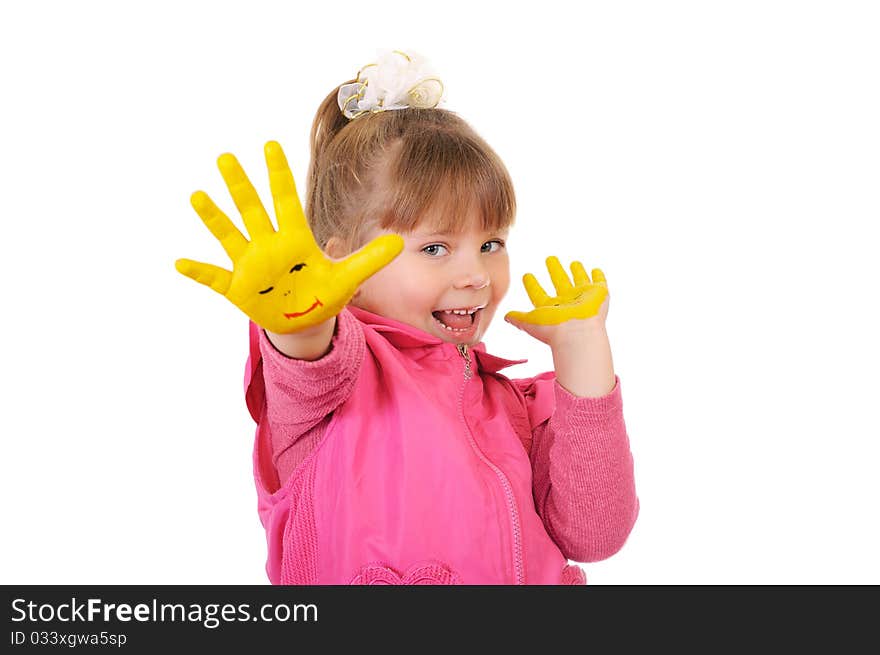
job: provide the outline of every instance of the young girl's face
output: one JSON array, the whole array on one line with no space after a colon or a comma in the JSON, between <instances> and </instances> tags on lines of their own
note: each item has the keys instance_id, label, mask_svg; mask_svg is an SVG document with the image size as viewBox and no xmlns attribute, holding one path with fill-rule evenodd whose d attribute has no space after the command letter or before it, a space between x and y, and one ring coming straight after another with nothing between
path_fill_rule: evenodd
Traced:
<instances>
[{"instance_id":1,"label":"young girl's face","mask_svg":"<svg viewBox=\"0 0 880 655\"><path fill-rule=\"evenodd\" d=\"M474 345L481 340L509 286L510 278L508 253L506 246L507 228L493 233L482 230L477 216L471 216L467 224L471 227L459 233L437 233L426 220L414 232L402 234L404 249L392 262L365 281L352 301L354 305L371 312L403 322L452 343ZM390 231L374 228L367 236L367 241Z\"/></svg>"}]
</instances>

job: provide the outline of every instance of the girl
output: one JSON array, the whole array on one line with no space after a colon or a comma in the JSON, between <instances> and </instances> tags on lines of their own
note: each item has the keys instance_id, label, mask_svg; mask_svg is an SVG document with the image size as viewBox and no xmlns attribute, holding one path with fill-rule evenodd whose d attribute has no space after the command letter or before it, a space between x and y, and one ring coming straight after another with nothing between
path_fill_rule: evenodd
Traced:
<instances>
[{"instance_id":1,"label":"girl","mask_svg":"<svg viewBox=\"0 0 880 655\"><path fill-rule=\"evenodd\" d=\"M235 157L223 154L217 162L250 236L249 241L202 191L192 195L193 206L232 259L234 270L178 259L177 270L225 295L251 318L251 348L245 375L246 403L257 425L253 462L261 519L268 535L267 577L280 584L584 584L582 568L567 563L606 559L622 547L639 512L618 377L614 375L605 324L609 300L604 275L594 268L592 281L578 261L572 264L572 281L555 257L546 261L557 294L550 297L530 274L523 279L535 310L509 313L505 319L551 347L556 370L528 379L509 379L499 371L517 362L488 354L481 340L509 287L509 263L505 242L515 215L514 193L508 171L490 147L456 114L440 108L442 85L417 55L389 52L326 97L313 122L305 213L300 207L292 175L279 144L268 142L265 151L278 225L277 232Z\"/></svg>"}]
</instances>

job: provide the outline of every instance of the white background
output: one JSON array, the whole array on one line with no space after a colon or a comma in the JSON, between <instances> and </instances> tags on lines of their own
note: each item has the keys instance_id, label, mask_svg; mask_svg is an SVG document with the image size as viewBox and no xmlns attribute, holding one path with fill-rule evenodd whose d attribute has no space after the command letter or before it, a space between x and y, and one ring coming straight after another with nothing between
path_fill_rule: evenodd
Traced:
<instances>
[{"instance_id":1,"label":"white background","mask_svg":"<svg viewBox=\"0 0 880 655\"><path fill-rule=\"evenodd\" d=\"M430 58L446 83L448 103L483 135L506 162L516 185L519 213L510 244L514 281L529 270L548 283L543 261L550 254L604 268L612 294L608 326L636 468L642 515L620 553L584 567L593 584L880 583L878 364L878 220L880 216L880 19L872 2L452 2L153 2L5 2L0 13L0 183L2 187L2 415L0 583L266 583L264 531L258 521L251 469L252 425L240 389L247 346L246 320L229 302L175 272L178 256L228 265L225 254L189 206L189 194L201 188L237 218L214 161L223 151L235 152L261 192L267 194L261 146L269 139L280 140L300 181L308 165L308 132L319 102L383 48L412 48ZM498 320L486 336L490 352L531 360L508 373L523 378L553 365L546 347ZM499 312L529 307L517 284Z\"/></svg>"}]
</instances>

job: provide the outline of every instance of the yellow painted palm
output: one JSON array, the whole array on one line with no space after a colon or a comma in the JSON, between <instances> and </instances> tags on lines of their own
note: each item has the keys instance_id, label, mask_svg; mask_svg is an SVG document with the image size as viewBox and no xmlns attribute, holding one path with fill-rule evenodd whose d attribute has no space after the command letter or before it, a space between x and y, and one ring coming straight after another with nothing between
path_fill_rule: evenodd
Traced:
<instances>
[{"instance_id":1,"label":"yellow painted palm","mask_svg":"<svg viewBox=\"0 0 880 655\"><path fill-rule=\"evenodd\" d=\"M198 190L191 198L192 205L212 234L218 239L233 263L233 271L187 259L176 260L176 270L223 295L261 327L276 333L292 333L318 324L338 314L355 293L362 282L393 260L403 248L403 239L397 235L382 235L343 260L334 261L324 255L308 226L285 155L277 142L271 141L265 145L265 155L278 226L276 231L254 188L236 158L230 154L221 155L217 161L220 172L241 215L250 240L246 238L204 192Z\"/></svg>"},{"instance_id":2,"label":"yellow painted palm","mask_svg":"<svg viewBox=\"0 0 880 655\"><path fill-rule=\"evenodd\" d=\"M607 283L603 272L599 268L592 269L592 281L581 263L575 260L571 265L572 278L571 280L556 256L547 257L546 264L557 295L551 296L541 287L534 275L528 273L523 276L523 284L535 309L528 312L510 312L504 317L521 323L537 325L556 325L572 319L586 319L597 315L608 294Z\"/></svg>"}]
</instances>

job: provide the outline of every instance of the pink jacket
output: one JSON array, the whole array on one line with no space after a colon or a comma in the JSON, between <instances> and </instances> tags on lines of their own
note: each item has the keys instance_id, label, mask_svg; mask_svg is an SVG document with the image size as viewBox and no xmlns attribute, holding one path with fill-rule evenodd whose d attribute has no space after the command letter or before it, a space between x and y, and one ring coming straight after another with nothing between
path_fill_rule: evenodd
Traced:
<instances>
[{"instance_id":1,"label":"pink jacket","mask_svg":"<svg viewBox=\"0 0 880 655\"><path fill-rule=\"evenodd\" d=\"M251 323L251 348L245 375L246 400L257 427L253 457L259 515L267 534L267 574L272 584L585 584L582 569L568 564L568 559L584 562L607 558L622 548L638 513L630 450L623 418L619 379L611 393L601 398L576 398L556 383L553 372L522 380L510 380L498 371L517 362L486 354L483 343L469 349L445 342L414 327L349 306L339 315L331 352L314 363L291 359L278 352L256 326Z\"/></svg>"}]
</instances>

